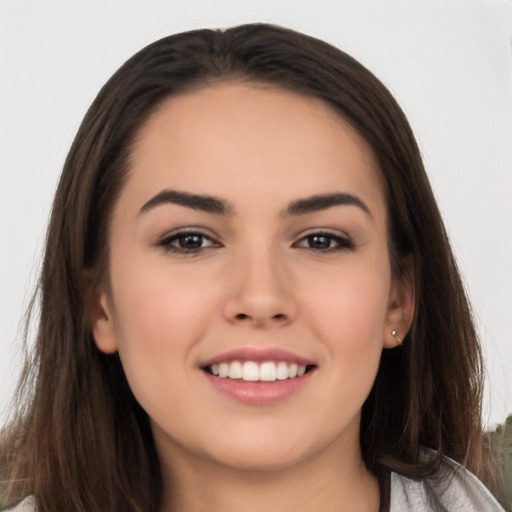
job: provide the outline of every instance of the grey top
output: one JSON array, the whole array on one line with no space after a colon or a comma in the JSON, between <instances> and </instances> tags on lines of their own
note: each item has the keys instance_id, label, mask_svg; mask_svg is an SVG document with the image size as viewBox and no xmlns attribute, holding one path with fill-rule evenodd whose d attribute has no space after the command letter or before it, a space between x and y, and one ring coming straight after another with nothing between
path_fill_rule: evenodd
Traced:
<instances>
[{"instance_id":1,"label":"grey top","mask_svg":"<svg viewBox=\"0 0 512 512\"><path fill-rule=\"evenodd\" d=\"M415 481L393 473L391 477L391 501L390 512L432 512L436 511L457 512L506 512L488 490L474 475L450 459L447 459L443 467L441 478L435 482L429 480Z\"/></svg>"},{"instance_id":2,"label":"grey top","mask_svg":"<svg viewBox=\"0 0 512 512\"><path fill-rule=\"evenodd\" d=\"M414 481L393 473L391 477L391 501L390 512L432 512L444 509L448 512L505 512L486 488L475 476L454 462L448 459L443 468L445 478L442 483L435 484L429 481ZM33 498L29 497L15 507L4 512L36 512Z\"/></svg>"}]
</instances>

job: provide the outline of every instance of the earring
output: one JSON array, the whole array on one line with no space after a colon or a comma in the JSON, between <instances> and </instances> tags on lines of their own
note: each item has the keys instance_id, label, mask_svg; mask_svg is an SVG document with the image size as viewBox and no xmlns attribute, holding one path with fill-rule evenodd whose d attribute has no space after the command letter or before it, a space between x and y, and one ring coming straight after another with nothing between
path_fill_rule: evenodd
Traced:
<instances>
[{"instance_id":1,"label":"earring","mask_svg":"<svg viewBox=\"0 0 512 512\"><path fill-rule=\"evenodd\" d=\"M395 339L397 341L397 345L400 346L402 345L403 341L398 335L397 331L395 330L394 329L391 333L391 334Z\"/></svg>"}]
</instances>

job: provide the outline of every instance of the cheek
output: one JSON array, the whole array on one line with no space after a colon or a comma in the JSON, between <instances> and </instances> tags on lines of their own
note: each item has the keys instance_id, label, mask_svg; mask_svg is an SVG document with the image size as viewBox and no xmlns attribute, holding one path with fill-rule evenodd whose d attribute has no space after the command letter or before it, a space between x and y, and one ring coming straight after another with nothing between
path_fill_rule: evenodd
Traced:
<instances>
[{"instance_id":1,"label":"cheek","mask_svg":"<svg viewBox=\"0 0 512 512\"><path fill-rule=\"evenodd\" d=\"M314 286L309 287L308 299L306 307L309 323L314 329L313 337L323 341L325 359L324 364L328 366L331 380L331 388L337 394L342 386L345 391L337 396L349 402L353 401L354 408L358 408L369 392L376 375L383 346L388 306L391 277L389 268L385 265L374 266L351 266L350 271L338 268L330 275L321 276L317 274Z\"/></svg>"},{"instance_id":2,"label":"cheek","mask_svg":"<svg viewBox=\"0 0 512 512\"><path fill-rule=\"evenodd\" d=\"M216 301L214 294L215 287L207 286L200 276L192 276L182 269L172 272L163 264L143 264L133 255L129 258L119 259L119 264L113 259L111 276L113 295L113 313L119 353L124 369L133 391L139 399L145 389L168 381L192 368L193 364L191 354L196 343L203 338L213 311L212 306Z\"/></svg>"},{"instance_id":3,"label":"cheek","mask_svg":"<svg viewBox=\"0 0 512 512\"><path fill-rule=\"evenodd\" d=\"M318 274L306 284L308 291L302 293L305 300L306 307L309 311L311 322L324 333L324 338L343 341L347 348L361 349L368 345L377 342L382 344L382 336L388 309L391 278L389 269L383 264L380 269L369 266L355 267L334 269L333 273Z\"/></svg>"},{"instance_id":4,"label":"cheek","mask_svg":"<svg viewBox=\"0 0 512 512\"><path fill-rule=\"evenodd\" d=\"M188 269L168 266L165 261L141 261L134 257L124 258L123 265L112 265L112 288L115 294L114 299L117 327L122 339L134 338L149 344L162 336L171 336L202 328L201 320L211 302L214 288L205 282L206 276L201 276L197 271L192 273ZM162 326L168 326L166 330L162 332ZM146 336L151 332L155 336Z\"/></svg>"}]
</instances>

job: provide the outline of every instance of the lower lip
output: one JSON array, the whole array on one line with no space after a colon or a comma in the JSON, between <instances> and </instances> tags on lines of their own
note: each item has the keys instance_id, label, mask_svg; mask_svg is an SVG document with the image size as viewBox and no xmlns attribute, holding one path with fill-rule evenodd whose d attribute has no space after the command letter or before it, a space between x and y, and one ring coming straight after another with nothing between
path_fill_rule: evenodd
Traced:
<instances>
[{"instance_id":1,"label":"lower lip","mask_svg":"<svg viewBox=\"0 0 512 512\"><path fill-rule=\"evenodd\" d=\"M276 404L285 400L299 391L309 382L315 370L311 370L302 376L291 379L282 380L278 380L270 382L253 382L234 379L216 377L203 371L204 376L208 379L208 381L216 390L232 399L244 404L253 405L271 405Z\"/></svg>"}]
</instances>

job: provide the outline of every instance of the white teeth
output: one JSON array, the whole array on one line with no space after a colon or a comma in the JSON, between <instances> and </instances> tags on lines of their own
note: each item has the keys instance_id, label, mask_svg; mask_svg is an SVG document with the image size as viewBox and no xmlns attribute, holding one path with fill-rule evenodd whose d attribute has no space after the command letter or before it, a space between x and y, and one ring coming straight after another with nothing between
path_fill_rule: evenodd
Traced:
<instances>
[{"instance_id":1,"label":"white teeth","mask_svg":"<svg viewBox=\"0 0 512 512\"><path fill-rule=\"evenodd\" d=\"M230 379L237 379L242 378L243 373L242 370L242 366L240 362L236 361L233 361L229 366L229 375L228 375Z\"/></svg>"},{"instance_id":2,"label":"white teeth","mask_svg":"<svg viewBox=\"0 0 512 512\"><path fill-rule=\"evenodd\" d=\"M276 380L276 367L275 363L271 362L266 362L260 365L259 380L264 381L270 382Z\"/></svg>"},{"instance_id":3,"label":"white teeth","mask_svg":"<svg viewBox=\"0 0 512 512\"><path fill-rule=\"evenodd\" d=\"M304 375L306 371L306 366L282 361L277 364L271 361L260 363L249 361L242 362L238 361L233 361L229 363L223 363L211 365L210 368L212 374L221 378L240 379L254 382L258 381L269 382L280 380L292 379Z\"/></svg>"},{"instance_id":4,"label":"white teeth","mask_svg":"<svg viewBox=\"0 0 512 512\"><path fill-rule=\"evenodd\" d=\"M242 379L245 381L259 381L259 367L257 363L250 361L246 361L243 366L243 370Z\"/></svg>"},{"instance_id":5,"label":"white teeth","mask_svg":"<svg viewBox=\"0 0 512 512\"><path fill-rule=\"evenodd\" d=\"M219 366L219 377L223 378L228 377L229 373L229 367L230 365L226 363L220 363Z\"/></svg>"},{"instance_id":6,"label":"white teeth","mask_svg":"<svg viewBox=\"0 0 512 512\"><path fill-rule=\"evenodd\" d=\"M285 380L290 377L289 376L288 366L285 362L281 362L277 365L276 372L276 378L279 380Z\"/></svg>"}]
</instances>

